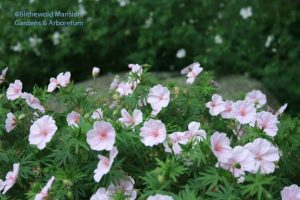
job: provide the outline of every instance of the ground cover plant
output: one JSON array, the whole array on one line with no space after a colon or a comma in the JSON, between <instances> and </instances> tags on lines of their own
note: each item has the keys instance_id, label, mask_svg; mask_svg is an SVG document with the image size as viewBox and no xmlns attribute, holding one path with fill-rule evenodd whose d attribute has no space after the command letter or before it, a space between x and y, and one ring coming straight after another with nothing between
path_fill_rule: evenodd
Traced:
<instances>
[{"instance_id":1,"label":"ground cover plant","mask_svg":"<svg viewBox=\"0 0 300 200\"><path fill-rule=\"evenodd\" d=\"M50 78L48 86L42 87L34 86L32 94L23 90L21 80L15 80L6 75L9 68L3 69L0 77L1 85L0 119L1 123L0 144L0 183L1 199L33 199L37 200L64 199L118 200L129 199L165 200L232 199L300 199L299 151L300 147L300 119L284 114L287 104L275 110L268 106L266 95L258 90L253 90L238 99L224 99L216 93L216 85L212 74L198 63L193 63L181 70L182 76L186 76L186 84L169 81L160 81L149 73L150 65L128 64L130 71L127 80L120 80L116 77L107 93L100 93L92 88L79 88L73 84L70 72L64 72ZM100 69L95 67L91 73L94 78L100 73Z\"/></svg>"}]
</instances>

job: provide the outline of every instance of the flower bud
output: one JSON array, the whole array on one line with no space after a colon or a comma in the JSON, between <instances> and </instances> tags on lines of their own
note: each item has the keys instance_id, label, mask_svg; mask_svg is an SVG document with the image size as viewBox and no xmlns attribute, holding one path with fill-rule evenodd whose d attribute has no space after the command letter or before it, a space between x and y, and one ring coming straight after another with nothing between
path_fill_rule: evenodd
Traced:
<instances>
[{"instance_id":1,"label":"flower bud","mask_svg":"<svg viewBox=\"0 0 300 200\"><path fill-rule=\"evenodd\" d=\"M70 180L66 179L65 180L64 178L63 183L65 186L69 187L73 186L73 184Z\"/></svg>"}]
</instances>

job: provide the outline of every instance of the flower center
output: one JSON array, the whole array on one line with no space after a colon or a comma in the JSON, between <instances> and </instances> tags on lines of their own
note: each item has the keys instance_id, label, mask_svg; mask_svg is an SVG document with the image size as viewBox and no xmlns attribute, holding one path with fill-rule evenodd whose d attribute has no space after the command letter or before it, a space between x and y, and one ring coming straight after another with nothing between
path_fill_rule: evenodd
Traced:
<instances>
[{"instance_id":1,"label":"flower center","mask_svg":"<svg viewBox=\"0 0 300 200\"><path fill-rule=\"evenodd\" d=\"M98 135L100 140L103 140L107 138L107 133L104 131L100 131Z\"/></svg>"},{"instance_id":2,"label":"flower center","mask_svg":"<svg viewBox=\"0 0 300 200\"><path fill-rule=\"evenodd\" d=\"M160 135L159 134L157 130L153 130L155 131L152 131L152 136L156 138Z\"/></svg>"}]
</instances>

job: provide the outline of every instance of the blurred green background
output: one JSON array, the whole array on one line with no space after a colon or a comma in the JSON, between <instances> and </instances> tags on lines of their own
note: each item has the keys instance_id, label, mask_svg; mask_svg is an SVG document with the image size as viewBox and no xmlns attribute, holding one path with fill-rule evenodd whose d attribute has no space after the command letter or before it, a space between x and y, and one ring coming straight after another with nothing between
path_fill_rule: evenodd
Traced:
<instances>
[{"instance_id":1,"label":"blurred green background","mask_svg":"<svg viewBox=\"0 0 300 200\"><path fill-rule=\"evenodd\" d=\"M78 81L90 78L92 66L97 66L101 68L103 74L128 70L127 63L147 63L153 66L154 71L176 71L195 61L199 61L205 69L213 70L217 77L235 74L242 74L260 80L268 90L272 92L281 103L289 102L289 111L292 115L300 112L300 63L299 59L300 51L300 1L290 0L183 0L74 0L53 1L33 0L1 0L0 5L1 12L0 17L0 67L9 66L10 77L21 79L28 90L35 84L42 86L48 84L50 77L67 70L71 71L73 80ZM40 12L49 11L76 12L80 11L83 15L84 27L21 27L13 25L16 18L13 13L20 10ZM41 20L36 18L21 18L25 21ZM65 22L71 18L59 18Z\"/></svg>"}]
</instances>

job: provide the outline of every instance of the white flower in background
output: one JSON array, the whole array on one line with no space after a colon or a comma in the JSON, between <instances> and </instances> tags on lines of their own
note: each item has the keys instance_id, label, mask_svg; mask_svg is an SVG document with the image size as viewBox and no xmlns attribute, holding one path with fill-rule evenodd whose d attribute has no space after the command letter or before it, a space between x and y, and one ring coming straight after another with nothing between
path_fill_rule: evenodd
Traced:
<instances>
[{"instance_id":1,"label":"white flower in background","mask_svg":"<svg viewBox=\"0 0 300 200\"><path fill-rule=\"evenodd\" d=\"M180 59L185 57L186 55L186 50L182 48L178 50L176 54L176 57Z\"/></svg>"},{"instance_id":2,"label":"white flower in background","mask_svg":"<svg viewBox=\"0 0 300 200\"><path fill-rule=\"evenodd\" d=\"M35 0L29 0L29 4L31 4L35 2Z\"/></svg>"},{"instance_id":3,"label":"white flower in background","mask_svg":"<svg viewBox=\"0 0 300 200\"><path fill-rule=\"evenodd\" d=\"M144 27L146 28L150 28L152 26L153 22L153 14L151 11L150 14L148 18L146 19Z\"/></svg>"},{"instance_id":4,"label":"white flower in background","mask_svg":"<svg viewBox=\"0 0 300 200\"><path fill-rule=\"evenodd\" d=\"M33 37L29 37L29 43L30 47L35 48L40 44L42 43L42 39L37 37L35 34Z\"/></svg>"},{"instance_id":5,"label":"white flower in background","mask_svg":"<svg viewBox=\"0 0 300 200\"><path fill-rule=\"evenodd\" d=\"M86 11L84 6L81 4L79 4L79 12L81 16L85 16L87 13L87 11Z\"/></svg>"},{"instance_id":6,"label":"white flower in background","mask_svg":"<svg viewBox=\"0 0 300 200\"><path fill-rule=\"evenodd\" d=\"M8 68L9 67L7 67L3 69L0 75L0 84L2 84L4 82L5 78Z\"/></svg>"},{"instance_id":7,"label":"white flower in background","mask_svg":"<svg viewBox=\"0 0 300 200\"><path fill-rule=\"evenodd\" d=\"M222 38L219 34L215 36L214 39L215 43L218 44L222 44L223 43L223 39Z\"/></svg>"},{"instance_id":8,"label":"white flower in background","mask_svg":"<svg viewBox=\"0 0 300 200\"><path fill-rule=\"evenodd\" d=\"M21 52L23 50L22 47L21 43L19 42L17 42L17 44L11 47L11 50L15 52Z\"/></svg>"},{"instance_id":9,"label":"white flower in background","mask_svg":"<svg viewBox=\"0 0 300 200\"><path fill-rule=\"evenodd\" d=\"M54 46L55 44L55 46L59 44L60 42L61 34L60 33L56 31L56 33L55 31L53 35L52 36L52 40Z\"/></svg>"},{"instance_id":10,"label":"white flower in background","mask_svg":"<svg viewBox=\"0 0 300 200\"><path fill-rule=\"evenodd\" d=\"M252 7L249 6L245 8L241 8L240 12L240 16L241 15L243 19L246 19L252 16Z\"/></svg>"},{"instance_id":11,"label":"white flower in background","mask_svg":"<svg viewBox=\"0 0 300 200\"><path fill-rule=\"evenodd\" d=\"M96 67L93 67L92 72L92 77L95 78L97 77L100 72L100 68Z\"/></svg>"},{"instance_id":12,"label":"white flower in background","mask_svg":"<svg viewBox=\"0 0 300 200\"><path fill-rule=\"evenodd\" d=\"M274 39L274 36L273 35L269 35L267 38L266 43L265 41L265 46L266 48L270 47L271 44Z\"/></svg>"},{"instance_id":13,"label":"white flower in background","mask_svg":"<svg viewBox=\"0 0 300 200\"><path fill-rule=\"evenodd\" d=\"M200 67L200 63L196 62L194 63L193 63L186 67L181 70L181 74L187 74L187 79L186 83L189 84L193 84L193 83L198 75L204 70L202 69L204 68Z\"/></svg>"},{"instance_id":14,"label":"white flower in background","mask_svg":"<svg viewBox=\"0 0 300 200\"><path fill-rule=\"evenodd\" d=\"M128 0L117 0L117 1L121 7L123 7L129 4L131 2Z\"/></svg>"}]
</instances>

